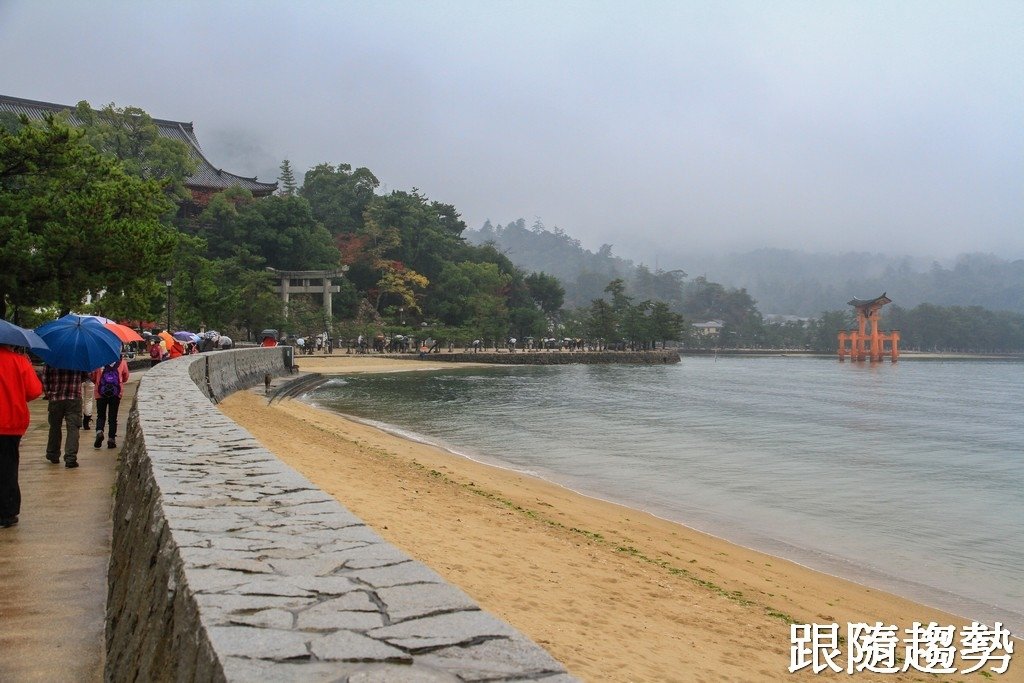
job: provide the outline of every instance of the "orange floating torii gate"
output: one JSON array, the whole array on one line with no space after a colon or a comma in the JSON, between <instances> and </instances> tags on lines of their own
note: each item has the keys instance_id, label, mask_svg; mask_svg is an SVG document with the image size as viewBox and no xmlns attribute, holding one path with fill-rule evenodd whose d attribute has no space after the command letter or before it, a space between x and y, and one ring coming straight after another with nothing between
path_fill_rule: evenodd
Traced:
<instances>
[{"instance_id":1,"label":"orange floating torii gate","mask_svg":"<svg viewBox=\"0 0 1024 683\"><path fill-rule=\"evenodd\" d=\"M847 303L855 307L858 326L856 330L842 331L838 332L838 358L843 361L848 353L852 361L863 361L869 359L873 362L881 362L886 352L886 345L888 341L891 361L896 362L899 356L898 348L900 337L899 329L887 333L881 332L879 328L881 308L892 301L884 294L871 300L853 299ZM870 322L870 331L867 329Z\"/></svg>"}]
</instances>

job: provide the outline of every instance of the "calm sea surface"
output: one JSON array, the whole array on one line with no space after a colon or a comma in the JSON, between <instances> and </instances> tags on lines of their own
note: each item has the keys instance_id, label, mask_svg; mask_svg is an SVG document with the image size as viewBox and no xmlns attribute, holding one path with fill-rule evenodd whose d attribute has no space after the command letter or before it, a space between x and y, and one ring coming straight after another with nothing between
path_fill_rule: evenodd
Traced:
<instances>
[{"instance_id":1,"label":"calm sea surface","mask_svg":"<svg viewBox=\"0 0 1024 683\"><path fill-rule=\"evenodd\" d=\"M1020 635L1024 625L1024 363L991 361L908 361L870 365L798 357L685 358L680 365L655 367L600 366L506 367L353 376L335 379L305 397L311 402L482 461L537 475L584 493L619 502L812 567L904 595L988 623L999 620Z\"/></svg>"}]
</instances>

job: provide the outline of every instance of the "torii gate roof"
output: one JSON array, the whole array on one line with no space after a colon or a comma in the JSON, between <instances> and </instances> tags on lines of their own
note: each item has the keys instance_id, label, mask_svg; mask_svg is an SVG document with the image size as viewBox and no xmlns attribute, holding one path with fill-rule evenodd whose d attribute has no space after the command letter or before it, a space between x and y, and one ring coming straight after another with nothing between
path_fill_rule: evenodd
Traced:
<instances>
[{"instance_id":1,"label":"torii gate roof","mask_svg":"<svg viewBox=\"0 0 1024 683\"><path fill-rule=\"evenodd\" d=\"M883 294L870 300L855 298L851 299L848 304L857 308L870 307L875 306L879 307L892 302L883 291Z\"/></svg>"}]
</instances>

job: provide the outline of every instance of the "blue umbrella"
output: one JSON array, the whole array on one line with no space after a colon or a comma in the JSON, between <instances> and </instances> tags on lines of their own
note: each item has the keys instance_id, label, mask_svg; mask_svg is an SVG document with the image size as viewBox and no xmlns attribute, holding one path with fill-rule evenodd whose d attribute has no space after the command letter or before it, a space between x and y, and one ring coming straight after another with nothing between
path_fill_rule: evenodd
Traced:
<instances>
[{"instance_id":1,"label":"blue umbrella","mask_svg":"<svg viewBox=\"0 0 1024 683\"><path fill-rule=\"evenodd\" d=\"M30 348L36 350L48 349L46 342L33 330L22 328L0 318L0 344Z\"/></svg>"},{"instance_id":2,"label":"blue umbrella","mask_svg":"<svg viewBox=\"0 0 1024 683\"><path fill-rule=\"evenodd\" d=\"M122 342L114 333L97 320L73 314L69 314L42 325L35 330L50 348L36 351L51 367L85 371L89 371L99 368L120 358Z\"/></svg>"}]
</instances>

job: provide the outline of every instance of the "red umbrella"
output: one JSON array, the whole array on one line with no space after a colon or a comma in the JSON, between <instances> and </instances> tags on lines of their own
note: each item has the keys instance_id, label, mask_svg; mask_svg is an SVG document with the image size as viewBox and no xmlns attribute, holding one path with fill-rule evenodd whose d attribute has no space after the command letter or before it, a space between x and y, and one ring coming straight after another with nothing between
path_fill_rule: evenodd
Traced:
<instances>
[{"instance_id":1,"label":"red umbrella","mask_svg":"<svg viewBox=\"0 0 1024 683\"><path fill-rule=\"evenodd\" d=\"M104 323L104 327L109 329L125 343L136 342L136 341L140 342L144 340L137 332L129 327L113 322Z\"/></svg>"}]
</instances>

